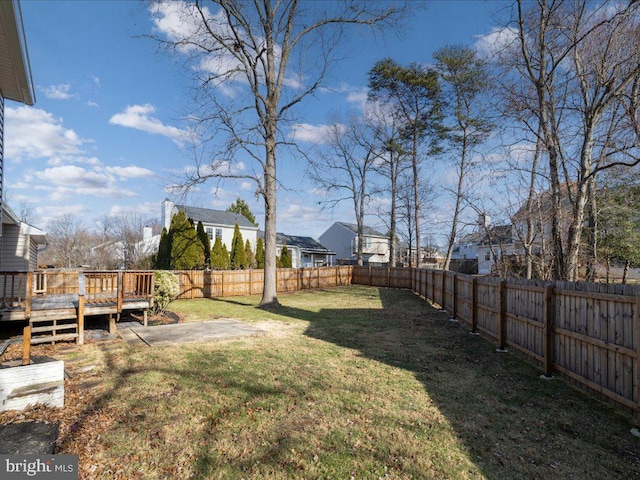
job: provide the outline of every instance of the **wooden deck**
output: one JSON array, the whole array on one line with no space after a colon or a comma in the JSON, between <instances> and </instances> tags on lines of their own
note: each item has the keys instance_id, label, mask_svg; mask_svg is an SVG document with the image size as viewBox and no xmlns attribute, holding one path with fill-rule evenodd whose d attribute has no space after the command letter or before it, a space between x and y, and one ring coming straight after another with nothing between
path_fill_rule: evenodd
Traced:
<instances>
[{"instance_id":1,"label":"wooden deck","mask_svg":"<svg viewBox=\"0 0 640 480\"><path fill-rule=\"evenodd\" d=\"M43 270L34 272L0 272L0 321L29 321L33 334L41 334L31 338L33 343L40 343L76 339L79 343L83 343L84 318L88 316L105 315L110 316L110 330L115 328L115 323L125 310L141 310L144 314L145 324L147 311L153 304L154 271L94 271L90 272L74 271Z\"/></svg>"}]
</instances>

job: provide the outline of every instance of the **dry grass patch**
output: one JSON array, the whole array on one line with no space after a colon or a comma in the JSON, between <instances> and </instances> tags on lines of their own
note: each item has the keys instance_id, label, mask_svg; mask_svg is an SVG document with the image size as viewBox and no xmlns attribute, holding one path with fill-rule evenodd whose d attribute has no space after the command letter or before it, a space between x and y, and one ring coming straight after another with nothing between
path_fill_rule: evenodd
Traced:
<instances>
[{"instance_id":1,"label":"dry grass patch","mask_svg":"<svg viewBox=\"0 0 640 480\"><path fill-rule=\"evenodd\" d=\"M59 413L75 418L63 424L60 453L80 453L81 478L321 479L524 478L631 478L640 476L639 442L629 434L630 419L556 381L540 381L538 372L511 355L497 354L491 344L473 336L410 292L364 287L347 288L281 295L282 309L271 313L256 308L258 297L174 302L171 308L186 321L232 318L244 320L270 332L265 336L217 342L153 348L106 344L81 347L99 366L102 387Z\"/></svg>"}]
</instances>

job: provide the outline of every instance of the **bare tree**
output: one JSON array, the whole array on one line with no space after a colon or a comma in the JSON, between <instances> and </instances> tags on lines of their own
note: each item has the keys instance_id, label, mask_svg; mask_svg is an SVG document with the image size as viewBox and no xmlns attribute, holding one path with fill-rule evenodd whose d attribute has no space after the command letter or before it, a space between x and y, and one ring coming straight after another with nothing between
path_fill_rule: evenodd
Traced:
<instances>
[{"instance_id":1,"label":"bare tree","mask_svg":"<svg viewBox=\"0 0 640 480\"><path fill-rule=\"evenodd\" d=\"M484 60L480 59L474 50L460 46L449 46L437 51L434 55L437 70L442 80L446 109L452 122L448 127L447 137L453 156L457 180L454 207L444 266L445 271L449 269L451 258L459 227L459 218L462 212L463 204L469 188L468 174L475 164L473 157L475 150L488 136L494 127L488 119L488 106L483 97L488 90L488 76Z\"/></svg>"},{"instance_id":2,"label":"bare tree","mask_svg":"<svg viewBox=\"0 0 640 480\"><path fill-rule=\"evenodd\" d=\"M319 154L317 159L310 161L310 170L311 178L331 195L338 195L327 202L329 206L334 206L343 201L352 201L357 227L357 265L363 265L364 220L367 204L372 188L369 177L374 171L375 163L378 158L380 149L380 125L352 114L344 125L336 120L330 126L327 139L327 149Z\"/></svg>"},{"instance_id":3,"label":"bare tree","mask_svg":"<svg viewBox=\"0 0 640 480\"><path fill-rule=\"evenodd\" d=\"M393 112L381 105L369 104L368 113L371 122L376 122L378 135L380 135L377 159L374 164L374 168L379 175L385 179L384 183L375 189L374 194L388 195L389 201L389 211L381 209L380 214L387 225L390 239L389 255L390 259L390 266L395 267L398 256L397 248L398 226L398 207L401 185L399 184L401 176L410 165L408 155L403 146L400 127L401 123Z\"/></svg>"},{"instance_id":4,"label":"bare tree","mask_svg":"<svg viewBox=\"0 0 640 480\"><path fill-rule=\"evenodd\" d=\"M531 134L538 139L534 163L544 155L548 159L548 182L551 195L551 216L549 240L552 246L553 277L574 280L577 276L584 231L585 212L599 172L617 165L634 166L640 161L636 143L630 140L629 126L624 123L623 99L640 73L638 26L639 5L631 1L626 6L614 1L595 4L587 1L541 0L534 3L518 0L513 31L517 37L517 49L511 50L511 71L518 87L510 92L517 119L525 124ZM562 215L568 208L571 214L567 221ZM532 207L533 196L530 189L528 207ZM532 168L532 175L538 175L538 168Z\"/></svg>"},{"instance_id":5,"label":"bare tree","mask_svg":"<svg viewBox=\"0 0 640 480\"><path fill-rule=\"evenodd\" d=\"M265 203L265 278L261 306L278 305L276 293L276 168L278 147L286 142L281 128L290 120L297 105L316 91L323 81L328 68L340 53L338 49L347 27L356 25L377 26L397 21L405 6L398 2L301 2L297 0L275 1L266 0L250 2L217 0L209 3L211 10L202 3L155 4L154 15L163 17L164 9L179 6L183 29L172 29L167 37L157 39L175 52L188 54L196 76L197 90L196 100L201 107L196 116L203 140L212 150L206 161L198 162L195 174L188 179L187 186L215 178L248 178L255 181ZM250 173L234 170L234 161L253 160L260 167Z\"/></svg>"},{"instance_id":6,"label":"bare tree","mask_svg":"<svg viewBox=\"0 0 640 480\"><path fill-rule=\"evenodd\" d=\"M52 264L58 267L65 268L76 268L86 263L89 258L90 233L80 218L70 212L57 217L50 222L47 229L47 236L49 244L49 248L42 253L41 257L42 263Z\"/></svg>"}]
</instances>

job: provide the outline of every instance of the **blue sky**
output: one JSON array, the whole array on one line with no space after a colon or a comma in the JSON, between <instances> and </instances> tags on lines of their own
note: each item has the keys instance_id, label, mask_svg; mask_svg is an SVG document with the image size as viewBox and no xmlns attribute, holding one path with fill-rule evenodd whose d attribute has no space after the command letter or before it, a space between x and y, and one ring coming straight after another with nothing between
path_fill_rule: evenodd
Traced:
<instances>
[{"instance_id":1,"label":"blue sky","mask_svg":"<svg viewBox=\"0 0 640 480\"><path fill-rule=\"evenodd\" d=\"M160 52L153 41L139 36L152 33L154 26L145 1L62 1L22 0L21 6L37 102L31 107L6 101L5 156L5 187L8 202L16 212L28 207L30 223L41 228L58 215L71 212L81 217L90 228L103 215L135 213L150 218L159 218L162 199L172 196L165 187L182 179L186 168L193 165L192 155L182 138L189 125L183 120L189 100L190 76L181 62ZM425 8L413 14L402 39L390 34L384 38L361 34L344 46L350 58L336 67L325 85L335 92L331 94L320 93L306 101L298 112L300 122L313 126L325 125L331 112L357 108L366 94L367 72L377 60L388 56L403 64L414 62L430 63L434 51L448 44L472 45L495 28L495 15L505 2L459 1L424 2ZM278 195L278 232L317 237L336 221L354 222L354 217L348 202L332 210L322 210L314 186L306 179L304 162L283 155L279 160L279 179L283 186ZM227 182L221 185L211 182L200 186L182 201L201 207L225 209L239 196L247 201L261 226L264 222L262 201L253 194L255 188L246 182ZM379 220L372 215L366 223L379 227Z\"/></svg>"}]
</instances>

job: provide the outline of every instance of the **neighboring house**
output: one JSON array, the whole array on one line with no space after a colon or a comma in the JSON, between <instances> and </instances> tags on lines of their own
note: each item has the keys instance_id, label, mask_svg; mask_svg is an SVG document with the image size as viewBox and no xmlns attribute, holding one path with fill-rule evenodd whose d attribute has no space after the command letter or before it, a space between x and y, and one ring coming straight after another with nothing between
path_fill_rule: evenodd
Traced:
<instances>
[{"instance_id":1,"label":"neighboring house","mask_svg":"<svg viewBox=\"0 0 640 480\"><path fill-rule=\"evenodd\" d=\"M4 123L4 104L6 99L29 105L35 104L35 96L22 20L20 4L16 0L0 1L0 213L2 217L1 225L9 228L6 239L2 239L3 249L0 253L2 260L1 269L26 269L31 266L35 267L38 258L19 249L21 245L25 246L30 245L30 237L33 231L34 239L45 243L43 232L19 221L16 216L9 213L9 209L4 207ZM5 220L5 212L9 214ZM5 232L0 232L3 237ZM40 245L37 241L34 245Z\"/></svg>"},{"instance_id":2,"label":"neighboring house","mask_svg":"<svg viewBox=\"0 0 640 480\"><path fill-rule=\"evenodd\" d=\"M332 259L336 254L323 246L317 241L310 237L295 236L278 233L276 235L276 247L277 255L280 256L283 246L286 245L292 260L292 268L323 266L333 265ZM264 231L259 231L258 236L264 240Z\"/></svg>"},{"instance_id":3,"label":"neighboring house","mask_svg":"<svg viewBox=\"0 0 640 480\"><path fill-rule=\"evenodd\" d=\"M13 211L6 204L2 204L2 234L0 237L0 271L32 271L36 269L38 265L38 256L39 252L45 249L47 245L46 235L43 231L24 222L20 221Z\"/></svg>"},{"instance_id":4,"label":"neighboring house","mask_svg":"<svg viewBox=\"0 0 640 480\"><path fill-rule=\"evenodd\" d=\"M455 247L452 253L452 261L477 260L477 274L486 275L495 273L497 263L504 258L518 255L521 251L521 246L518 242L514 242L512 233L513 225L500 225L502 226L484 227L474 232L464 236Z\"/></svg>"},{"instance_id":5,"label":"neighboring house","mask_svg":"<svg viewBox=\"0 0 640 480\"><path fill-rule=\"evenodd\" d=\"M254 252L256 248L258 228L245 217L241 214L230 212L204 208L177 205L169 200L165 200L162 204L162 215L161 220L164 228L169 232L172 216L181 211L185 213L187 217L193 220L196 228L199 221L202 222L205 230L210 240L212 248L217 236L221 239L222 243L231 251L235 225L238 224L244 242L249 241Z\"/></svg>"},{"instance_id":6,"label":"neighboring house","mask_svg":"<svg viewBox=\"0 0 640 480\"><path fill-rule=\"evenodd\" d=\"M357 225L341 222L336 222L323 233L318 239L320 243L336 253L335 262L340 263L356 264L357 259L357 252L358 232ZM389 237L384 235L372 228L365 226L363 229L363 261L365 265L387 265L389 261Z\"/></svg>"},{"instance_id":7,"label":"neighboring house","mask_svg":"<svg viewBox=\"0 0 640 480\"><path fill-rule=\"evenodd\" d=\"M130 244L128 249L125 242L121 240L112 240L93 247L90 252L93 266L99 268L114 269L139 268L138 265L141 261L157 253L159 244L160 235L152 235L152 228L147 226L143 228L143 233L142 240Z\"/></svg>"}]
</instances>

